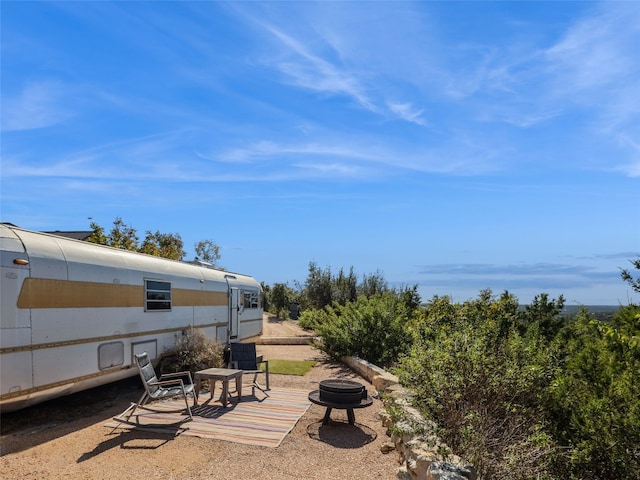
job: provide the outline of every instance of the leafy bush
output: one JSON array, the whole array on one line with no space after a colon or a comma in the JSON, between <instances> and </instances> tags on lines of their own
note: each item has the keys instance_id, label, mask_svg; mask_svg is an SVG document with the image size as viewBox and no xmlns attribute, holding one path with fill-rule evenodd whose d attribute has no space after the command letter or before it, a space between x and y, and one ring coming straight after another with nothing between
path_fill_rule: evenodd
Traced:
<instances>
[{"instance_id":1,"label":"leafy bush","mask_svg":"<svg viewBox=\"0 0 640 480\"><path fill-rule=\"evenodd\" d=\"M315 330L323 339L322 349L332 356L355 355L384 367L394 366L402 383L415 392L415 403L427 419L437 422L440 436L454 452L474 464L480 479L550 479L591 480L606 478L640 480L640 307L632 305L620 309L613 319L600 321L583 309L573 320L561 316L565 298L549 300L547 293L536 296L531 304L521 308L516 298L505 291L497 300L490 290L481 291L477 299L458 304L445 297L434 297L422 310L416 288L398 292L389 289L343 304L335 302L330 307L304 310L299 325ZM624 270L621 277L639 292L640 278ZM330 284L330 273L316 270L320 285ZM632 264L640 270L640 258Z\"/></svg>"},{"instance_id":2,"label":"leafy bush","mask_svg":"<svg viewBox=\"0 0 640 480\"><path fill-rule=\"evenodd\" d=\"M436 297L427 304L424 321L412 324L414 344L397 369L401 382L416 392L416 404L426 417L436 421L440 429L440 436L453 450L474 464L481 478L562 478L592 480L606 478L639 480L640 472L640 307L634 306L622 307L610 322L598 321L584 309L565 326L558 316L564 299L549 301L546 295L538 296L529 308L520 309L515 298L505 292L498 300L491 299L490 291L483 291L476 300L454 305L447 297Z\"/></svg>"},{"instance_id":3,"label":"leafy bush","mask_svg":"<svg viewBox=\"0 0 640 480\"><path fill-rule=\"evenodd\" d=\"M549 408L555 421L556 435L567 448L568 454L559 459L558 470L574 472L575 476L584 479L599 479L603 478L640 479L640 341L640 307L629 306L621 308L610 323L603 323L596 320L585 310L581 311L558 338L558 344L562 346L565 357L564 367L551 385L552 403Z\"/></svg>"},{"instance_id":4,"label":"leafy bush","mask_svg":"<svg viewBox=\"0 0 640 480\"><path fill-rule=\"evenodd\" d=\"M416 393L416 405L427 418L435 420L440 428L440 436L451 449L474 464L480 478L544 478L549 475L555 444L547 432L542 409L546 388L554 371L554 356L535 325L524 334L520 334L521 318L516 299L505 292L499 300L493 300L490 291L482 291L478 299L461 304L452 304L448 297L437 297L427 305L425 320L414 325L415 342L397 370L401 382Z\"/></svg>"},{"instance_id":5,"label":"leafy bush","mask_svg":"<svg viewBox=\"0 0 640 480\"><path fill-rule=\"evenodd\" d=\"M307 329L316 331L320 325L328 321L329 315L325 309L309 309L307 310L303 310L299 318L298 323L301 328Z\"/></svg>"},{"instance_id":6,"label":"leafy bush","mask_svg":"<svg viewBox=\"0 0 640 480\"><path fill-rule=\"evenodd\" d=\"M334 358L347 355L356 356L383 367L391 365L409 348L411 339L406 326L411 320L414 312L407 308L394 292L387 292L368 298L362 295L354 302L350 302L344 305L335 304L322 311L304 312L299 323L311 326L323 339L322 349Z\"/></svg>"},{"instance_id":7,"label":"leafy bush","mask_svg":"<svg viewBox=\"0 0 640 480\"><path fill-rule=\"evenodd\" d=\"M193 373L197 371L209 368L222 367L223 361L223 346L216 341L210 339L201 332L193 327L189 327L177 341L174 355L166 359L162 362L161 369L163 373L183 371L189 370Z\"/></svg>"}]
</instances>

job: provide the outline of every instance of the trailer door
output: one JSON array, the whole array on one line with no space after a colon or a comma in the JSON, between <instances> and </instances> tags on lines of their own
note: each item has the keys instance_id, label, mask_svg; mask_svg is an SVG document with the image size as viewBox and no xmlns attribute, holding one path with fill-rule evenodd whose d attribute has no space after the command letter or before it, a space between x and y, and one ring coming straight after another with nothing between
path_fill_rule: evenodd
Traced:
<instances>
[{"instance_id":1,"label":"trailer door","mask_svg":"<svg viewBox=\"0 0 640 480\"><path fill-rule=\"evenodd\" d=\"M239 288L235 287L230 287L229 292L230 297L229 302L229 324L228 328L229 332L229 340L238 339L239 323L239 314L241 302L240 301L240 292Z\"/></svg>"},{"instance_id":2,"label":"trailer door","mask_svg":"<svg viewBox=\"0 0 640 480\"><path fill-rule=\"evenodd\" d=\"M31 259L27 253L23 244L13 231L0 224L0 335L2 351L0 362L0 396L8 395L10 397L33 387L32 353L31 346L32 341L31 308L18 308L18 301L24 282L30 277ZM0 403L5 404L3 399Z\"/></svg>"}]
</instances>

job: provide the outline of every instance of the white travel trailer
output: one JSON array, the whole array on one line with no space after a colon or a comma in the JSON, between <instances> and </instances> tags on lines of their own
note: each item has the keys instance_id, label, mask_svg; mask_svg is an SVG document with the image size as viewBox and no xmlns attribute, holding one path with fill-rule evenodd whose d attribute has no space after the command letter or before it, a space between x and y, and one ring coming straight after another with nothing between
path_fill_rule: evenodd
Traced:
<instances>
[{"instance_id":1,"label":"white travel trailer","mask_svg":"<svg viewBox=\"0 0 640 480\"><path fill-rule=\"evenodd\" d=\"M53 235L25 230L9 224L0 224L0 302L0 411L9 412L46 400L136 375L132 355L146 351L155 362L173 350L177 340L187 327L195 327L209 337L224 343L238 341L262 334L262 293L259 283L250 276L220 271L204 266L169 260Z\"/></svg>"}]
</instances>

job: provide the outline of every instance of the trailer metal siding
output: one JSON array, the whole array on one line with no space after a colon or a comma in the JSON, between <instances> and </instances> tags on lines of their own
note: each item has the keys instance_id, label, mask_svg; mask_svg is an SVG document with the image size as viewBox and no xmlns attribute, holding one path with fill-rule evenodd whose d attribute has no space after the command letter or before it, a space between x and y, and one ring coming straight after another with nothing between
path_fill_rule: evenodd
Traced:
<instances>
[{"instance_id":1,"label":"trailer metal siding","mask_svg":"<svg viewBox=\"0 0 640 480\"><path fill-rule=\"evenodd\" d=\"M228 273L197 265L169 260L0 224L1 278L0 393L0 409L10 411L47 399L121 379L136 373L131 367L133 354L147 350L154 359L172 350L185 329L194 326L213 339L229 340L230 312ZM240 329L237 340L262 334L262 307L237 311ZM262 292L259 283L250 276L233 273L233 286L251 292ZM146 298L147 287L152 297ZM166 295L162 283L167 285Z\"/></svg>"}]
</instances>

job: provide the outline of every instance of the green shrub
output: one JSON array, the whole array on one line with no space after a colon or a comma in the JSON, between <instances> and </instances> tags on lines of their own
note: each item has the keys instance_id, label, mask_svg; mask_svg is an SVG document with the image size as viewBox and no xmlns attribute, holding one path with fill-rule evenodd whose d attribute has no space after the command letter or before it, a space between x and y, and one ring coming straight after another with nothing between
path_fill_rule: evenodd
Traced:
<instances>
[{"instance_id":1,"label":"green shrub","mask_svg":"<svg viewBox=\"0 0 640 480\"><path fill-rule=\"evenodd\" d=\"M349 302L344 305L335 304L314 315L312 320L316 333L322 337L323 342L321 348L332 357L337 358L347 355L357 356L382 367L389 366L395 363L402 353L408 350L411 342L408 326L414 314L393 292L386 292L369 297L359 296L356 302ZM308 322L304 313L301 321Z\"/></svg>"},{"instance_id":2,"label":"green shrub","mask_svg":"<svg viewBox=\"0 0 640 480\"><path fill-rule=\"evenodd\" d=\"M172 356L167 358L162 362L161 371L165 373L190 370L193 373L202 369L221 367L223 363L223 346L215 340L211 340L198 330L190 326L177 341L175 352Z\"/></svg>"},{"instance_id":3,"label":"green shrub","mask_svg":"<svg viewBox=\"0 0 640 480\"><path fill-rule=\"evenodd\" d=\"M543 337L533 327L525 334L520 333L520 318L516 299L505 292L499 300L492 299L490 291L482 291L477 300L453 305L447 297L437 298L427 304L424 320L414 326L415 342L397 370L401 382L416 393L416 405L427 419L432 419L438 424L442 440L455 452L474 464L480 478L546 478L550 473L555 444L546 429L543 407L546 389L554 370L554 357Z\"/></svg>"},{"instance_id":4,"label":"green shrub","mask_svg":"<svg viewBox=\"0 0 640 480\"><path fill-rule=\"evenodd\" d=\"M551 390L552 402L549 409L555 421L556 435L567 449L567 454L559 459L558 470L573 472L576 477L587 480L605 478L640 479L640 342L640 307L622 307L609 324L596 321L586 310L581 311L560 335L558 342L562 347L565 358L564 367L554 380Z\"/></svg>"},{"instance_id":5,"label":"green shrub","mask_svg":"<svg viewBox=\"0 0 640 480\"><path fill-rule=\"evenodd\" d=\"M326 322L328 317L327 312L323 309L319 310L315 309L306 309L308 310L303 310L299 317L298 321L298 325L304 329L312 330L316 331L320 325Z\"/></svg>"}]
</instances>

